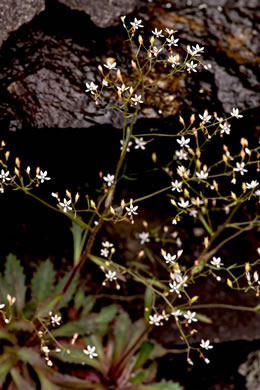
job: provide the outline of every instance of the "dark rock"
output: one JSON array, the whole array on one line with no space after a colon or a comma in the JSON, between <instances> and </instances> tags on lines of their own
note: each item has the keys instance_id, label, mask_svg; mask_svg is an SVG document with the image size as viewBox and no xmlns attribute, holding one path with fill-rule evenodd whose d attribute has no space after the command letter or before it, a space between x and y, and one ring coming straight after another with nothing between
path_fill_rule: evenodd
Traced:
<instances>
[{"instance_id":1,"label":"dark rock","mask_svg":"<svg viewBox=\"0 0 260 390\"><path fill-rule=\"evenodd\" d=\"M0 6L0 46L8 37L11 32L16 30L22 25L32 20L34 16L38 14L45 9L45 0L9 0L7 1L1 1Z\"/></svg>"},{"instance_id":2,"label":"dark rock","mask_svg":"<svg viewBox=\"0 0 260 390\"><path fill-rule=\"evenodd\" d=\"M128 14L134 10L136 4L135 0L79 0L60 0L58 1L75 10L83 11L90 16L91 20L99 27L104 28L117 24L120 17L121 16Z\"/></svg>"}]
</instances>

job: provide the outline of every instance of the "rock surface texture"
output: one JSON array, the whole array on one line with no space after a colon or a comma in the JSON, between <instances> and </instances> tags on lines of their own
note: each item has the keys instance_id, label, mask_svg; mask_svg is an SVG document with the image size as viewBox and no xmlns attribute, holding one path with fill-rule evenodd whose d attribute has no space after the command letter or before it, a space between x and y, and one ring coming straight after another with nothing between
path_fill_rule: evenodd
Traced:
<instances>
[{"instance_id":1,"label":"rock surface texture","mask_svg":"<svg viewBox=\"0 0 260 390\"><path fill-rule=\"evenodd\" d=\"M22 25L32 20L34 16L38 14L45 9L45 0L2 0L0 3L0 46L8 37L10 33L18 29Z\"/></svg>"},{"instance_id":2,"label":"rock surface texture","mask_svg":"<svg viewBox=\"0 0 260 390\"><path fill-rule=\"evenodd\" d=\"M69 7L76 10L83 11L90 16L91 19L98 27L105 28L115 24L118 21L119 17L128 14L134 10L135 4L135 0L59 0L59 2L64 4Z\"/></svg>"}]
</instances>

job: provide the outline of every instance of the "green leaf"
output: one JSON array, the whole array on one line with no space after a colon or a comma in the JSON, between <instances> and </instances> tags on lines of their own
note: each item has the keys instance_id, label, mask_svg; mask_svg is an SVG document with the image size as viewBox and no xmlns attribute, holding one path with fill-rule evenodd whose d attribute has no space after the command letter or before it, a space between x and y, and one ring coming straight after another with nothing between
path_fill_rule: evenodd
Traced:
<instances>
[{"instance_id":1,"label":"green leaf","mask_svg":"<svg viewBox=\"0 0 260 390\"><path fill-rule=\"evenodd\" d=\"M20 321L13 321L8 325L8 329L11 330L18 330L32 332L34 331L34 328L32 323L28 321L22 320L18 320Z\"/></svg>"},{"instance_id":2,"label":"green leaf","mask_svg":"<svg viewBox=\"0 0 260 390\"><path fill-rule=\"evenodd\" d=\"M77 265L79 261L87 235L87 231L78 224L77 224L74 222L72 222L72 226L71 230L73 235L74 257L74 265ZM83 236L83 232L85 231L85 233Z\"/></svg>"},{"instance_id":3,"label":"green leaf","mask_svg":"<svg viewBox=\"0 0 260 390\"><path fill-rule=\"evenodd\" d=\"M88 381L68 375L64 375L56 372L54 372L52 377L52 381L56 384L62 387L58 388L63 389L65 389L64 388L73 390L76 389L81 389L102 390L106 390L106 388L101 384Z\"/></svg>"},{"instance_id":4,"label":"green leaf","mask_svg":"<svg viewBox=\"0 0 260 390\"><path fill-rule=\"evenodd\" d=\"M66 293L66 295L62 297L62 298L58 307L59 311L62 308L66 307L68 304L72 299L77 289L79 281L79 276L78 274L76 278L74 278L74 279ZM69 273L67 274L65 274L62 279L60 279L54 290L54 292L55 294L60 292L62 290L66 283L70 275Z\"/></svg>"},{"instance_id":5,"label":"green leaf","mask_svg":"<svg viewBox=\"0 0 260 390\"><path fill-rule=\"evenodd\" d=\"M80 320L67 323L67 324L63 325L56 329L52 329L52 335L55 337L71 337L76 333L77 333L81 336L94 332L95 328L93 321L86 320L85 318L80 319Z\"/></svg>"},{"instance_id":6,"label":"green leaf","mask_svg":"<svg viewBox=\"0 0 260 390\"><path fill-rule=\"evenodd\" d=\"M33 365L37 365L42 363L42 360L39 353L37 352L32 348L28 348L24 347L20 348L9 347L5 347L5 351L9 353L11 355L15 356L20 360L21 360L26 363L28 363L33 366Z\"/></svg>"},{"instance_id":7,"label":"green leaf","mask_svg":"<svg viewBox=\"0 0 260 390\"><path fill-rule=\"evenodd\" d=\"M58 387L47 378L45 373L38 369L35 370L37 374L40 381L41 389L42 390L62 390L60 389L62 388Z\"/></svg>"},{"instance_id":8,"label":"green leaf","mask_svg":"<svg viewBox=\"0 0 260 390\"><path fill-rule=\"evenodd\" d=\"M157 287L163 290L164 291L168 291L168 287L162 283L157 280L151 279L147 279L147 282L153 286Z\"/></svg>"},{"instance_id":9,"label":"green leaf","mask_svg":"<svg viewBox=\"0 0 260 390\"><path fill-rule=\"evenodd\" d=\"M106 263L106 260L100 257L95 256L91 255L88 258L93 262L99 266L103 266L107 271L108 267Z\"/></svg>"},{"instance_id":10,"label":"green leaf","mask_svg":"<svg viewBox=\"0 0 260 390\"><path fill-rule=\"evenodd\" d=\"M0 339L4 339L9 341L13 343L14 345L16 342L16 338L13 333L9 332L7 331L9 330L5 330L1 329L0 332Z\"/></svg>"},{"instance_id":11,"label":"green leaf","mask_svg":"<svg viewBox=\"0 0 260 390\"><path fill-rule=\"evenodd\" d=\"M125 312L121 313L120 313L116 320L116 322L114 328L114 337L115 341L113 355L113 363L116 364L117 362L124 350L126 345L129 338L129 332L131 328L132 324L128 314Z\"/></svg>"},{"instance_id":12,"label":"green leaf","mask_svg":"<svg viewBox=\"0 0 260 390\"><path fill-rule=\"evenodd\" d=\"M96 324L98 329L99 333L103 335L107 333L108 329L108 325L114 318L115 317L118 310L118 306L116 304L112 304L110 305L105 307L101 309L100 313L97 315L94 321L94 324Z\"/></svg>"},{"instance_id":13,"label":"green leaf","mask_svg":"<svg viewBox=\"0 0 260 390\"><path fill-rule=\"evenodd\" d=\"M144 318L146 322L149 322L149 316L151 315L152 309L154 302L155 297L154 294L153 290L149 287L147 287L145 292L144 301Z\"/></svg>"},{"instance_id":14,"label":"green leaf","mask_svg":"<svg viewBox=\"0 0 260 390\"><path fill-rule=\"evenodd\" d=\"M49 312L53 311L54 308L58 302L62 299L62 295L56 295L58 296L53 296L48 298L43 302L40 305L37 312L37 317L41 317L39 318L45 317L49 315Z\"/></svg>"},{"instance_id":15,"label":"green leaf","mask_svg":"<svg viewBox=\"0 0 260 390\"><path fill-rule=\"evenodd\" d=\"M25 276L20 262L15 255L9 253L5 266L5 279L7 283L10 295L16 298L15 305L18 313L21 313L24 305L26 288L25 283Z\"/></svg>"},{"instance_id":16,"label":"green leaf","mask_svg":"<svg viewBox=\"0 0 260 390\"><path fill-rule=\"evenodd\" d=\"M34 273L31 284L32 286L32 297L34 297L37 301L38 302L42 302L52 294L55 278L55 274L56 276L52 262L48 259L47 260L41 263L37 271Z\"/></svg>"},{"instance_id":17,"label":"green leaf","mask_svg":"<svg viewBox=\"0 0 260 390\"><path fill-rule=\"evenodd\" d=\"M183 389L178 383L168 382L160 382L162 383L157 383L149 385L141 385L136 388L136 390L183 390Z\"/></svg>"},{"instance_id":18,"label":"green leaf","mask_svg":"<svg viewBox=\"0 0 260 390\"><path fill-rule=\"evenodd\" d=\"M83 351L84 348L80 348L76 346L74 346L70 344L71 345L65 346L64 344L64 349L62 352L58 353L54 352L50 354L57 359L66 363L78 364L82 365L84 363L101 372L102 372L102 369L101 364L98 358L90 359ZM71 351L69 352L71 353L67 353L67 350Z\"/></svg>"},{"instance_id":19,"label":"green leaf","mask_svg":"<svg viewBox=\"0 0 260 390\"><path fill-rule=\"evenodd\" d=\"M16 368L12 368L10 372L13 380L17 389L18 390L35 390L35 387L31 386L31 384L22 377L19 372Z\"/></svg>"},{"instance_id":20,"label":"green leaf","mask_svg":"<svg viewBox=\"0 0 260 390\"><path fill-rule=\"evenodd\" d=\"M145 371L143 370L141 371L139 371L135 376L131 377L130 382L133 384L139 384L143 382L144 382L145 376Z\"/></svg>"},{"instance_id":21,"label":"green leaf","mask_svg":"<svg viewBox=\"0 0 260 390\"><path fill-rule=\"evenodd\" d=\"M84 316L88 314L93 308L95 304L96 300L95 296L91 295L87 296L84 302L84 305L81 315Z\"/></svg>"},{"instance_id":22,"label":"green leaf","mask_svg":"<svg viewBox=\"0 0 260 390\"><path fill-rule=\"evenodd\" d=\"M8 375L10 371L14 365L15 364L15 360L11 358L12 357L7 355L9 354L3 354L0 358L0 386L2 386L3 385L7 375Z\"/></svg>"},{"instance_id":23,"label":"green leaf","mask_svg":"<svg viewBox=\"0 0 260 390\"><path fill-rule=\"evenodd\" d=\"M154 343L150 341L145 341L142 345L137 355L136 364L135 362L134 370L141 368L149 358L150 355L154 348Z\"/></svg>"},{"instance_id":24,"label":"green leaf","mask_svg":"<svg viewBox=\"0 0 260 390\"><path fill-rule=\"evenodd\" d=\"M202 322L210 324L212 323L212 320L207 316L206 315L197 313L196 316L197 319Z\"/></svg>"}]
</instances>

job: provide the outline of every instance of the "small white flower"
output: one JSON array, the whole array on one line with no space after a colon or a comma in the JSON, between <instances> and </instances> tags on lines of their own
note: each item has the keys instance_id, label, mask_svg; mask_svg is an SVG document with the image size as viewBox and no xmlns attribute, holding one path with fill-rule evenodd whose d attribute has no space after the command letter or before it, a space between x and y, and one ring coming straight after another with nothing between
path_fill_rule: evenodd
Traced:
<instances>
[{"instance_id":1,"label":"small white flower","mask_svg":"<svg viewBox=\"0 0 260 390\"><path fill-rule=\"evenodd\" d=\"M103 179L106 183L107 182L108 187L110 187L114 182L114 180L115 176L110 174L107 174L107 176L104 176Z\"/></svg>"},{"instance_id":2,"label":"small white flower","mask_svg":"<svg viewBox=\"0 0 260 390\"><path fill-rule=\"evenodd\" d=\"M146 143L143 139L143 137L139 137L141 138L135 138L135 144L136 142L135 149L139 149L139 148L143 150L145 150Z\"/></svg>"},{"instance_id":3,"label":"small white flower","mask_svg":"<svg viewBox=\"0 0 260 390\"><path fill-rule=\"evenodd\" d=\"M127 212L128 212L127 214L131 216L131 215L135 215L139 214L135 211L138 209L138 206L133 206L132 202L132 198L130 201L130 206L128 207L126 207Z\"/></svg>"},{"instance_id":4,"label":"small white flower","mask_svg":"<svg viewBox=\"0 0 260 390\"><path fill-rule=\"evenodd\" d=\"M167 33L170 35L171 35L177 32L177 30L170 29L166 28L165 31Z\"/></svg>"},{"instance_id":5,"label":"small white flower","mask_svg":"<svg viewBox=\"0 0 260 390\"><path fill-rule=\"evenodd\" d=\"M256 181L258 180L252 180L251 183L246 183L246 189L253 189L255 188L260 184Z\"/></svg>"},{"instance_id":6,"label":"small white flower","mask_svg":"<svg viewBox=\"0 0 260 390\"><path fill-rule=\"evenodd\" d=\"M196 172L196 176L200 179L202 179L206 180L208 177L208 172L206 172L203 170L199 171L201 172Z\"/></svg>"},{"instance_id":7,"label":"small white flower","mask_svg":"<svg viewBox=\"0 0 260 390\"><path fill-rule=\"evenodd\" d=\"M141 242L141 245L147 243L145 242L150 242L149 235L149 233L147 232L141 232L143 233L139 233L139 238Z\"/></svg>"},{"instance_id":8,"label":"small white flower","mask_svg":"<svg viewBox=\"0 0 260 390\"><path fill-rule=\"evenodd\" d=\"M173 68L178 65L180 64L179 59L179 55L172 56L172 55L168 57L168 61L171 65Z\"/></svg>"},{"instance_id":9,"label":"small white flower","mask_svg":"<svg viewBox=\"0 0 260 390\"><path fill-rule=\"evenodd\" d=\"M126 151L127 152L131 151L130 150L130 146L131 147L133 143L131 141L127 143L129 144L128 145ZM120 140L120 144L121 144L120 150L122 150L124 145L124 140Z\"/></svg>"},{"instance_id":10,"label":"small white flower","mask_svg":"<svg viewBox=\"0 0 260 390\"><path fill-rule=\"evenodd\" d=\"M206 123L210 122L210 120L212 116L208 114L208 112L206 109L203 114L204 115L201 115L199 114L200 119L202 120L202 124L206 124Z\"/></svg>"},{"instance_id":11,"label":"small white flower","mask_svg":"<svg viewBox=\"0 0 260 390\"><path fill-rule=\"evenodd\" d=\"M224 133L228 135L230 134L231 126L228 122L223 122L225 123L220 123L221 133Z\"/></svg>"},{"instance_id":12,"label":"small white flower","mask_svg":"<svg viewBox=\"0 0 260 390\"><path fill-rule=\"evenodd\" d=\"M164 318L160 315L154 314L155 315L150 315L149 318L149 324L159 326L161 325L161 320Z\"/></svg>"},{"instance_id":13,"label":"small white flower","mask_svg":"<svg viewBox=\"0 0 260 390\"><path fill-rule=\"evenodd\" d=\"M163 256L166 262L166 264L173 264L175 263L176 255L172 255L169 253L168 253Z\"/></svg>"},{"instance_id":14,"label":"small white flower","mask_svg":"<svg viewBox=\"0 0 260 390\"><path fill-rule=\"evenodd\" d=\"M225 265L222 263L221 264L221 259L220 257L216 258L215 255L212 260L210 262L212 265L218 268L220 268L221 265Z\"/></svg>"},{"instance_id":15,"label":"small white flower","mask_svg":"<svg viewBox=\"0 0 260 390\"><path fill-rule=\"evenodd\" d=\"M193 209L193 211L192 209L189 213L189 215L195 218L198 216L198 210Z\"/></svg>"},{"instance_id":16,"label":"small white flower","mask_svg":"<svg viewBox=\"0 0 260 390\"><path fill-rule=\"evenodd\" d=\"M179 296L181 296L180 292L181 286L182 288L181 284L180 284L175 281L171 282L173 283L169 283L170 291L170 292L174 292Z\"/></svg>"},{"instance_id":17,"label":"small white flower","mask_svg":"<svg viewBox=\"0 0 260 390\"><path fill-rule=\"evenodd\" d=\"M236 166L236 168L233 168L233 170L238 172L242 175L244 175L245 172L248 172L248 170L243 167L245 167L245 163L244 162L238 163L237 161Z\"/></svg>"},{"instance_id":18,"label":"small white flower","mask_svg":"<svg viewBox=\"0 0 260 390\"><path fill-rule=\"evenodd\" d=\"M171 182L172 188L171 190L173 191L177 190L177 192L181 192L182 190L182 182L180 182L177 180L174 181L176 182Z\"/></svg>"},{"instance_id":19,"label":"small white flower","mask_svg":"<svg viewBox=\"0 0 260 390\"><path fill-rule=\"evenodd\" d=\"M213 348L214 347L210 345L210 340L203 341L205 340L203 339L202 338L200 345L200 347L205 349L208 350Z\"/></svg>"},{"instance_id":20,"label":"small white flower","mask_svg":"<svg viewBox=\"0 0 260 390\"><path fill-rule=\"evenodd\" d=\"M187 70L190 74L191 71L196 72L198 71L194 68L196 68L198 64L194 64L192 60L191 62L186 64Z\"/></svg>"},{"instance_id":21,"label":"small white flower","mask_svg":"<svg viewBox=\"0 0 260 390\"><path fill-rule=\"evenodd\" d=\"M162 30L157 31L159 30L157 29L156 27L154 31L152 31L152 35L153 33L157 38L162 37L164 37L163 33L162 35Z\"/></svg>"},{"instance_id":22,"label":"small white flower","mask_svg":"<svg viewBox=\"0 0 260 390\"><path fill-rule=\"evenodd\" d=\"M174 36L172 35L171 34L170 38L166 38L167 43L168 42L167 44L170 48L172 45L177 46L178 46L178 43L176 43L180 40L178 39L174 39Z\"/></svg>"},{"instance_id":23,"label":"small white flower","mask_svg":"<svg viewBox=\"0 0 260 390\"><path fill-rule=\"evenodd\" d=\"M171 313L171 315L172 315L176 318L182 315L182 313L178 308L177 310Z\"/></svg>"},{"instance_id":24,"label":"small white flower","mask_svg":"<svg viewBox=\"0 0 260 390\"><path fill-rule=\"evenodd\" d=\"M110 70L116 70L116 62L112 62L108 61L107 62L104 66L106 68Z\"/></svg>"},{"instance_id":25,"label":"small white flower","mask_svg":"<svg viewBox=\"0 0 260 390\"><path fill-rule=\"evenodd\" d=\"M5 306L5 304L0 304L0 310L4 308Z\"/></svg>"},{"instance_id":26,"label":"small white flower","mask_svg":"<svg viewBox=\"0 0 260 390\"><path fill-rule=\"evenodd\" d=\"M109 256L109 250L106 248L101 248L100 254L102 254L100 255L106 258Z\"/></svg>"},{"instance_id":27,"label":"small white flower","mask_svg":"<svg viewBox=\"0 0 260 390\"><path fill-rule=\"evenodd\" d=\"M186 208L191 206L191 205L188 200L186 201L185 202L183 198L182 197L180 202L178 202L176 203L180 206L178 207Z\"/></svg>"},{"instance_id":28,"label":"small white flower","mask_svg":"<svg viewBox=\"0 0 260 390\"><path fill-rule=\"evenodd\" d=\"M131 99L134 103L134 105L136 105L144 102L142 100L141 101L142 97L143 96L135 94L135 97L132 97Z\"/></svg>"},{"instance_id":29,"label":"small white flower","mask_svg":"<svg viewBox=\"0 0 260 390\"><path fill-rule=\"evenodd\" d=\"M199 56L201 55L199 54L204 52L204 47L200 47L197 43L196 46L192 46L192 50L189 46L188 49L188 53L193 56Z\"/></svg>"},{"instance_id":30,"label":"small white flower","mask_svg":"<svg viewBox=\"0 0 260 390\"><path fill-rule=\"evenodd\" d=\"M72 207L70 207L71 202L70 198L69 200L67 200L64 198L63 202L59 202L58 204L62 209L63 207L63 211L66 213L68 210L72 210Z\"/></svg>"},{"instance_id":31,"label":"small white flower","mask_svg":"<svg viewBox=\"0 0 260 390\"><path fill-rule=\"evenodd\" d=\"M123 83L121 87L117 86L118 91L121 93L122 93L128 90L129 88L130 87L126 87L124 83Z\"/></svg>"},{"instance_id":32,"label":"small white flower","mask_svg":"<svg viewBox=\"0 0 260 390\"><path fill-rule=\"evenodd\" d=\"M231 116L236 117L238 119L243 117L243 115L239 114L239 110L238 108L234 108L233 108L231 113L230 111Z\"/></svg>"},{"instance_id":33,"label":"small white flower","mask_svg":"<svg viewBox=\"0 0 260 390\"><path fill-rule=\"evenodd\" d=\"M39 179L42 184L45 180L49 180L52 178L47 177L47 171L40 171L40 174L35 176L38 178L36 179Z\"/></svg>"},{"instance_id":34,"label":"small white flower","mask_svg":"<svg viewBox=\"0 0 260 390\"><path fill-rule=\"evenodd\" d=\"M153 46L152 50L151 48L151 52L156 58L158 55L162 50L162 48L159 48L159 49L155 46Z\"/></svg>"},{"instance_id":35,"label":"small white flower","mask_svg":"<svg viewBox=\"0 0 260 390\"><path fill-rule=\"evenodd\" d=\"M86 351L84 348L83 353L84 353L89 356L90 359L94 359L93 358L98 356L99 355L95 352L96 348L95 346L91 347L92 346L88 345Z\"/></svg>"},{"instance_id":36,"label":"small white flower","mask_svg":"<svg viewBox=\"0 0 260 390\"><path fill-rule=\"evenodd\" d=\"M188 156L187 158L188 154L183 150L179 150L181 151L176 151L175 154L176 158L180 160L188 160Z\"/></svg>"},{"instance_id":37,"label":"small white flower","mask_svg":"<svg viewBox=\"0 0 260 390\"><path fill-rule=\"evenodd\" d=\"M172 220L172 224L177 225L177 221L178 220L174 219Z\"/></svg>"},{"instance_id":38,"label":"small white flower","mask_svg":"<svg viewBox=\"0 0 260 390\"><path fill-rule=\"evenodd\" d=\"M102 246L105 248L112 248L114 245L111 243L107 241L103 242L102 241Z\"/></svg>"},{"instance_id":39,"label":"small white flower","mask_svg":"<svg viewBox=\"0 0 260 390\"><path fill-rule=\"evenodd\" d=\"M178 166L177 168L177 172L180 177L183 177L184 175L189 176L190 174L190 170L185 168L184 166Z\"/></svg>"},{"instance_id":40,"label":"small white flower","mask_svg":"<svg viewBox=\"0 0 260 390\"><path fill-rule=\"evenodd\" d=\"M130 22L130 23L133 27L133 28L137 30L138 28L143 27L145 27L141 24L142 22L141 18L139 21L137 18L134 18L134 22Z\"/></svg>"},{"instance_id":41,"label":"small white flower","mask_svg":"<svg viewBox=\"0 0 260 390\"><path fill-rule=\"evenodd\" d=\"M117 275L115 271L113 271L109 270L108 273L105 274L105 275L109 280L110 281L117 280L117 276L115 275Z\"/></svg>"},{"instance_id":42,"label":"small white flower","mask_svg":"<svg viewBox=\"0 0 260 390\"><path fill-rule=\"evenodd\" d=\"M190 138L186 139L185 140L184 136L182 136L181 139L177 139L177 141L180 145L182 147L187 147L190 145L188 145L190 141Z\"/></svg>"},{"instance_id":43,"label":"small white flower","mask_svg":"<svg viewBox=\"0 0 260 390\"><path fill-rule=\"evenodd\" d=\"M58 325L59 327L60 323L60 322L62 318L62 317L56 314L55 315L51 317L51 322L52 326L56 327L54 326Z\"/></svg>"},{"instance_id":44,"label":"small white flower","mask_svg":"<svg viewBox=\"0 0 260 390\"><path fill-rule=\"evenodd\" d=\"M9 175L9 171L6 171L6 172L2 169L1 168L0 180L4 183L5 181L9 181L12 179L8 177Z\"/></svg>"},{"instance_id":45,"label":"small white flower","mask_svg":"<svg viewBox=\"0 0 260 390\"><path fill-rule=\"evenodd\" d=\"M89 82L91 83L86 82L86 87L88 88L84 91L87 92L91 92L91 94L95 94L97 91L98 87L95 83L94 85L94 82Z\"/></svg>"},{"instance_id":46,"label":"small white flower","mask_svg":"<svg viewBox=\"0 0 260 390\"><path fill-rule=\"evenodd\" d=\"M188 321L189 325L192 321L196 322L199 321L194 317L196 316L196 312L192 312L188 310L186 314L184 314L184 316Z\"/></svg>"}]
</instances>

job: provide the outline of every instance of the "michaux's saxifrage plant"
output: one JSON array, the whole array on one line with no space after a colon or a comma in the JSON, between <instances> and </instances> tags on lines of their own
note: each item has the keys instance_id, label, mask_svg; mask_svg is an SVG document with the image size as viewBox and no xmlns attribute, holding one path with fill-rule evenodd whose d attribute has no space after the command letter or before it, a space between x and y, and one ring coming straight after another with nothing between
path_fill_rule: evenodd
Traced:
<instances>
[{"instance_id":1,"label":"michaux's saxifrage plant","mask_svg":"<svg viewBox=\"0 0 260 390\"><path fill-rule=\"evenodd\" d=\"M241 138L238 152L233 154L227 144L231 130L230 120L243 117L235 107L227 118L206 110L198 115L192 114L188 121L179 116L180 128L161 133L153 130L141 134L135 126L139 113L147 98L157 93L158 83L186 73L191 75L208 68L200 58L205 49L198 45L179 48L178 32L168 28L162 30L155 28L147 42L143 35L138 33L143 26L141 20L136 19L127 26L125 17L121 17L129 44L129 70L123 75L114 58L108 58L105 64L98 66L97 80L87 80L86 91L96 104L118 112L122 118L122 135L118 151L118 161L113 172L100 173L100 187L92 197L66 190L63 195L53 191L44 198L37 196L37 187L50 180L48 173L40 168L24 167L19 158L13 159L3 139L1 146L2 155L0 180L2 196L8 196L8 190L19 190L45 206L71 219L74 250L72 271L57 274L50 259L42 262L30 280L26 279L22 263L13 255L8 256L0 279L1 315L1 329L0 385L7 389L15 385L17 389L59 389L176 390L181 388L178 384L163 381L156 383L157 364L155 359L173 351L165 348L149 337L153 327L166 326L170 317L174 322L186 347L177 351L186 353L188 363L193 365L197 355L209 364L208 351L213 348L209 340L201 339L199 346L191 343L197 321L210 323L210 318L199 311L208 308L222 308L245 311L259 312L260 306L252 307L234 306L223 303L199 304L199 296L191 296L188 288L200 278L213 278L217 284L225 282L232 290L254 290L258 297L260 285L258 272L260 249L255 247L255 259L244 264L228 264L220 254L225 245L246 232L259 230L260 222L257 206L259 202L260 190L256 175L259 170L260 146L250 144L246 138ZM104 238L103 225L126 224L135 226L135 220L143 217L138 206L165 193L172 213L162 226L153 227L143 220L143 231L135 231L135 237L140 243L141 250L130 259L118 258L116 245ZM160 156L152 151L152 160L155 170L168 179L168 185L135 198L123 199L118 183L138 181L138 172L127 171L128 156L135 153L137 160L160 139L166 137L176 150L168 163L159 164ZM108 305L101 304L106 290L114 288L117 298L129 280L142 285L143 317L133 321L120 305L112 302ZM203 244L200 253L190 265L185 260L185 247L176 229L187 221L201 230ZM88 291L81 276L89 262L94 263L103 280L102 286L96 291ZM214 153L208 161L207 151L214 149L214 142L223 142L223 153ZM67 313L72 306L75 312L72 320ZM249 205L253 213L243 212ZM97 244L101 250L97 254Z\"/></svg>"}]
</instances>

